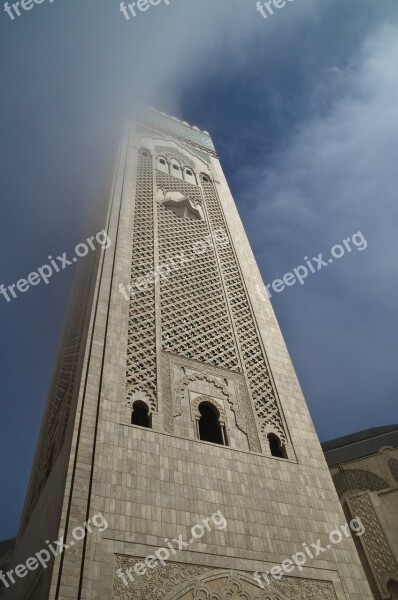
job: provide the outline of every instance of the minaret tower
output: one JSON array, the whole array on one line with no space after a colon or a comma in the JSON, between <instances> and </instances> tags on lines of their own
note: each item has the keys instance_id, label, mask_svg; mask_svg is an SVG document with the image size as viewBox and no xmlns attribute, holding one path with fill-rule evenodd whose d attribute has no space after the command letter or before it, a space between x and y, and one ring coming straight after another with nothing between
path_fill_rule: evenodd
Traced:
<instances>
[{"instance_id":1,"label":"minaret tower","mask_svg":"<svg viewBox=\"0 0 398 600\"><path fill-rule=\"evenodd\" d=\"M15 560L22 562L62 535L67 546L44 570L41 566L9 588L7 599L46 600L370 600L372 596L349 533L333 545L328 534L344 525L345 520L326 462L276 319L209 133L150 109L138 122L131 123L121 145L105 228L112 243L80 275L47 408L19 534ZM95 527L79 542L71 533L99 513L107 520L106 531ZM298 553L304 556L280 577L261 576ZM323 545L324 552L310 556L311 544ZM169 556L163 561L158 558L160 548L169 549Z\"/></svg>"}]
</instances>

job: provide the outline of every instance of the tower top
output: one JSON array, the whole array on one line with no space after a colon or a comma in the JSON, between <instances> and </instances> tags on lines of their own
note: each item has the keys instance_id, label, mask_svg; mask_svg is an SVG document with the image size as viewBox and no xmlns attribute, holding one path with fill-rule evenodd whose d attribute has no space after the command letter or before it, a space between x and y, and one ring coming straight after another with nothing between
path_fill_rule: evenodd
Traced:
<instances>
[{"instance_id":1,"label":"tower top","mask_svg":"<svg viewBox=\"0 0 398 600\"><path fill-rule=\"evenodd\" d=\"M208 131L199 129L196 125L192 126L187 122L159 111L152 107L143 107L143 109L140 113L140 120L146 123L157 127L163 130L173 134L186 140L197 144L211 151L216 152L212 140Z\"/></svg>"}]
</instances>

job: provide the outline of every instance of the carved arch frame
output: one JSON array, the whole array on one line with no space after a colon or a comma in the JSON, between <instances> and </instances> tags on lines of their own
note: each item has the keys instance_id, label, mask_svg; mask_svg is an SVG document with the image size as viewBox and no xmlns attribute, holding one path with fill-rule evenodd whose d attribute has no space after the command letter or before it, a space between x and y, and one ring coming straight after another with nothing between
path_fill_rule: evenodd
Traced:
<instances>
[{"instance_id":1,"label":"carved arch frame","mask_svg":"<svg viewBox=\"0 0 398 600\"><path fill-rule=\"evenodd\" d=\"M241 411L237 400L229 393L227 386L220 381L220 378L203 373L196 373L187 376L180 380L175 392L173 412L174 418L180 416L182 413L182 404L186 394L187 389L190 383L197 381L205 381L214 385L226 399L230 405L235 417L236 425L243 433L247 434L247 429L244 417Z\"/></svg>"}]
</instances>

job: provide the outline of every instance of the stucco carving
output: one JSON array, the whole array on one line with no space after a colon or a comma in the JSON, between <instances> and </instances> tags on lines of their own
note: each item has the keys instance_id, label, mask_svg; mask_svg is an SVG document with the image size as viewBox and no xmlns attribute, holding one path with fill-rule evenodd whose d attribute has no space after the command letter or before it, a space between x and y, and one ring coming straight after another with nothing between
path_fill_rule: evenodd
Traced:
<instances>
[{"instance_id":1,"label":"stucco carving","mask_svg":"<svg viewBox=\"0 0 398 600\"><path fill-rule=\"evenodd\" d=\"M398 565L395 559L370 498L368 494L364 494L348 499L347 501L353 515L359 516L365 528L365 532L361 539L366 549L371 566L381 589L386 592L386 585L389 579L398 579Z\"/></svg>"},{"instance_id":2,"label":"stucco carving","mask_svg":"<svg viewBox=\"0 0 398 600\"><path fill-rule=\"evenodd\" d=\"M180 416L182 413L182 402L184 398L185 392L188 385L196 380L201 381L205 381L212 384L228 399L230 395L227 388L218 378L210 376L205 373L193 373L181 379L176 389L175 395L174 410L174 416Z\"/></svg>"},{"instance_id":3,"label":"stucco carving","mask_svg":"<svg viewBox=\"0 0 398 600\"><path fill-rule=\"evenodd\" d=\"M229 570L212 570L207 567L183 563L168 563L164 566L158 566L154 569L148 569L145 575L138 576L131 570L135 581L128 580L127 588L117 574L117 570L121 569L126 573L128 569L132 569L142 560L124 555L115 555L115 570L113 590L113 600L294 600L337 600L332 582L285 577L281 582L274 582L273 586L262 587L254 579L251 573L246 573Z\"/></svg>"},{"instance_id":4,"label":"stucco carving","mask_svg":"<svg viewBox=\"0 0 398 600\"><path fill-rule=\"evenodd\" d=\"M155 296L154 286L149 285L131 299L129 307L126 388L126 397L129 402L128 394L135 392L142 392L150 395L152 411L157 411L156 351ZM137 186L136 190L131 267L131 283L133 284L141 278L154 271L154 238L153 191L153 180L152 159L148 152L140 152L137 169Z\"/></svg>"},{"instance_id":5,"label":"stucco carving","mask_svg":"<svg viewBox=\"0 0 398 600\"><path fill-rule=\"evenodd\" d=\"M240 371L239 359L217 262L212 243L206 243L210 238L210 229L206 219L194 219L180 218L170 210L171 204L167 207L160 201L157 206L159 264L170 264L173 260L177 265L168 277L160 278L160 287L162 326L162 346L164 350L208 364L218 366L235 371ZM202 210L203 198L199 187L166 173L156 171L156 182L168 203L179 194L184 198L189 198L190 205Z\"/></svg>"},{"instance_id":6,"label":"stucco carving","mask_svg":"<svg viewBox=\"0 0 398 600\"><path fill-rule=\"evenodd\" d=\"M343 471L341 471L332 476L338 494L340 498L347 492L356 490L357 491L363 491L367 490L372 491L377 491L388 488L389 486L387 482L379 476L369 471L358 469L350 469Z\"/></svg>"},{"instance_id":7,"label":"stucco carving","mask_svg":"<svg viewBox=\"0 0 398 600\"><path fill-rule=\"evenodd\" d=\"M173 563L169 562L164 566L160 565L152 570L148 570L144 576L138 576L133 573L134 581L132 582L127 576L128 586L126 587L121 579L117 575L118 569L122 569L126 573L128 569L133 568L135 564L142 562L142 559L132 557L124 555L115 555L115 572L113 586L113 600L163 600L169 591L171 591L182 583L206 572L208 568L201 566L186 564Z\"/></svg>"},{"instance_id":8,"label":"stucco carving","mask_svg":"<svg viewBox=\"0 0 398 600\"><path fill-rule=\"evenodd\" d=\"M243 433L247 434L250 450L261 453L261 448L253 410L242 375L238 373L226 372L218 368L207 365L201 365L196 361L192 361L163 352L161 369L162 379L162 393L165 430L171 434L174 429L174 418L182 415L182 404L189 386L196 381L202 381L214 386L216 396L222 395L228 402L235 416L236 425ZM171 377L172 364L178 365L181 375L180 379L172 384ZM228 382L234 386L235 393L231 392ZM176 389L172 395L172 388Z\"/></svg>"},{"instance_id":9,"label":"stucco carving","mask_svg":"<svg viewBox=\"0 0 398 600\"><path fill-rule=\"evenodd\" d=\"M196 381L205 381L213 385L228 401L235 416L236 425L243 433L247 433L246 426L245 417L235 396L229 392L227 387L221 378L216 377L209 375L206 373L193 372L180 380L175 392L174 415L176 417L182 415L182 403L188 387L192 383Z\"/></svg>"},{"instance_id":10,"label":"stucco carving","mask_svg":"<svg viewBox=\"0 0 398 600\"><path fill-rule=\"evenodd\" d=\"M250 300L248 296L238 262L232 244L222 244L216 243L217 254L231 308L234 325L238 337L241 354L244 363L247 380L258 423L263 439L266 440L267 430L276 431L281 440L286 444L289 442L278 399L265 352L256 324ZM228 231L227 225L216 189L212 181L207 177L202 177L201 183L206 206L212 228Z\"/></svg>"},{"instance_id":11,"label":"stucco carving","mask_svg":"<svg viewBox=\"0 0 398 600\"><path fill-rule=\"evenodd\" d=\"M153 399L148 393L144 392L138 392L128 388L126 400L123 404L124 407L130 410L132 410L134 402L138 401L142 401L147 404L149 411L149 415L156 411L156 404Z\"/></svg>"},{"instance_id":12,"label":"stucco carving","mask_svg":"<svg viewBox=\"0 0 398 600\"><path fill-rule=\"evenodd\" d=\"M200 418L201 414L199 410L199 405L203 402L208 402L214 406L215 406L218 411L220 416L219 419L221 423L226 423L226 415L223 404L220 400L204 395L202 395L195 398L192 403L192 412L194 417Z\"/></svg>"}]
</instances>

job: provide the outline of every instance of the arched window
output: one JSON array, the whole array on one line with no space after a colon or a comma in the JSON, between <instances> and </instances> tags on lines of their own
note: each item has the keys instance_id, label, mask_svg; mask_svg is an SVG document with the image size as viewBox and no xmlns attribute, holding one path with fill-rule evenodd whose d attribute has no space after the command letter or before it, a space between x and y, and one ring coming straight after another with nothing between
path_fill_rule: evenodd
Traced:
<instances>
[{"instance_id":1,"label":"arched window","mask_svg":"<svg viewBox=\"0 0 398 600\"><path fill-rule=\"evenodd\" d=\"M219 421L219 414L216 408L211 404L207 402L202 402L199 406L200 418L198 424L200 440L222 445L227 445L226 441L225 428Z\"/></svg>"},{"instance_id":2,"label":"arched window","mask_svg":"<svg viewBox=\"0 0 398 600\"><path fill-rule=\"evenodd\" d=\"M204 174L203 173L202 178L203 182L208 183L209 183L210 180L208 176Z\"/></svg>"},{"instance_id":3,"label":"arched window","mask_svg":"<svg viewBox=\"0 0 398 600\"><path fill-rule=\"evenodd\" d=\"M272 456L275 457L282 458L286 459L287 457L285 448L281 441L277 435L271 433L271 434L268 435L268 440L271 453Z\"/></svg>"},{"instance_id":4,"label":"arched window","mask_svg":"<svg viewBox=\"0 0 398 600\"><path fill-rule=\"evenodd\" d=\"M181 167L179 163L176 159L172 158L170 162L170 174L181 179L183 178L182 176L182 172Z\"/></svg>"},{"instance_id":5,"label":"arched window","mask_svg":"<svg viewBox=\"0 0 398 600\"><path fill-rule=\"evenodd\" d=\"M169 173L169 167L167 162L165 158L161 157L159 157L157 161L157 169L165 173Z\"/></svg>"},{"instance_id":6,"label":"arched window","mask_svg":"<svg viewBox=\"0 0 398 600\"><path fill-rule=\"evenodd\" d=\"M394 579L390 579L387 584L387 590L391 596L391 600L398 600L398 581Z\"/></svg>"},{"instance_id":7,"label":"arched window","mask_svg":"<svg viewBox=\"0 0 398 600\"><path fill-rule=\"evenodd\" d=\"M149 408L144 402L140 401L135 401L132 408L133 408L131 419L131 425L137 425L143 427L150 428L152 427L151 418L149 414Z\"/></svg>"},{"instance_id":8,"label":"arched window","mask_svg":"<svg viewBox=\"0 0 398 600\"><path fill-rule=\"evenodd\" d=\"M184 171L184 179L188 182L193 184L196 185L197 183L195 175L191 169L187 168Z\"/></svg>"},{"instance_id":9,"label":"arched window","mask_svg":"<svg viewBox=\"0 0 398 600\"><path fill-rule=\"evenodd\" d=\"M142 156L143 156L147 158L151 157L150 156L149 152L146 150L142 150Z\"/></svg>"}]
</instances>

